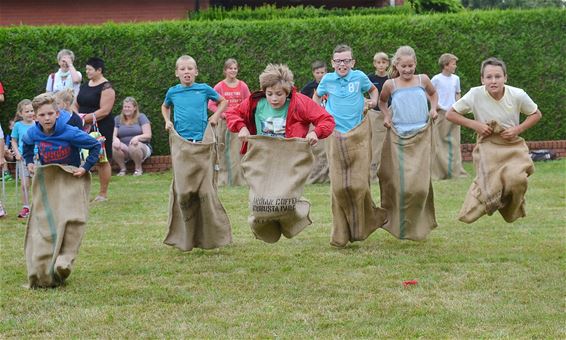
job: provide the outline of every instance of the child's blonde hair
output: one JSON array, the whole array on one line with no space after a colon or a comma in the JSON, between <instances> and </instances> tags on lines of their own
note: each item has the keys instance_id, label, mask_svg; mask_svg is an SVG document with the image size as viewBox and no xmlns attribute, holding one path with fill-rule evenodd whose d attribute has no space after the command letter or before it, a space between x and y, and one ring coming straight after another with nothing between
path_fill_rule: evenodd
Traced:
<instances>
[{"instance_id":1,"label":"child's blonde hair","mask_svg":"<svg viewBox=\"0 0 566 340\"><path fill-rule=\"evenodd\" d=\"M481 67L481 76L483 77L485 67L489 65L496 66L498 66L502 68L504 76L508 75L507 74L506 69L506 65L503 61L499 59L494 57L490 57L482 62Z\"/></svg>"},{"instance_id":2,"label":"child's blonde hair","mask_svg":"<svg viewBox=\"0 0 566 340\"><path fill-rule=\"evenodd\" d=\"M32 103L32 101L28 99L22 99L17 105L17 109L16 114L17 112L16 116L21 116L21 112L22 112L25 105L33 104Z\"/></svg>"},{"instance_id":3,"label":"child's blonde hair","mask_svg":"<svg viewBox=\"0 0 566 340\"><path fill-rule=\"evenodd\" d=\"M450 53L445 53L441 55L438 61L438 63L440 67L441 70L443 70L445 66L449 64L452 60L458 61L458 58L454 55Z\"/></svg>"},{"instance_id":4,"label":"child's blonde hair","mask_svg":"<svg viewBox=\"0 0 566 340\"><path fill-rule=\"evenodd\" d=\"M226 70L231 66L233 65L237 65L235 66L238 67L238 63L236 59L232 58L229 58L225 61L223 70L225 71Z\"/></svg>"},{"instance_id":5,"label":"child's blonde hair","mask_svg":"<svg viewBox=\"0 0 566 340\"><path fill-rule=\"evenodd\" d=\"M292 72L287 65L281 64L268 64L264 70L259 77L260 87L262 91L265 91L267 87L272 87L277 85L281 85L281 86L288 96L291 93L294 83L293 81L294 77Z\"/></svg>"},{"instance_id":6,"label":"child's blonde hair","mask_svg":"<svg viewBox=\"0 0 566 340\"><path fill-rule=\"evenodd\" d=\"M74 98L74 93L73 89L67 88L66 89L59 91L54 95L56 103L62 102L68 105L72 105Z\"/></svg>"},{"instance_id":7,"label":"child's blonde hair","mask_svg":"<svg viewBox=\"0 0 566 340\"><path fill-rule=\"evenodd\" d=\"M190 62L194 64L195 68L199 68L197 66L196 60L192 57L188 55L181 55L176 61L176 69L178 68L180 63L183 61L185 61Z\"/></svg>"},{"instance_id":8,"label":"child's blonde hair","mask_svg":"<svg viewBox=\"0 0 566 340\"><path fill-rule=\"evenodd\" d=\"M390 68L390 72L391 78L395 78L399 76L400 75L398 69L397 71L396 65L398 64L401 57L406 56L412 57L416 65L417 59L416 54L413 48L409 46L402 46L397 49L397 50L395 54L392 59L392 62Z\"/></svg>"},{"instance_id":9,"label":"child's blonde hair","mask_svg":"<svg viewBox=\"0 0 566 340\"><path fill-rule=\"evenodd\" d=\"M132 116L131 121L127 122L125 117L123 113L121 111L120 116L120 122L123 124L130 125L138 123L139 116L140 112L139 110L139 106L136 99L134 97L128 96L130 97L126 97L123 101L123 105L125 103L131 103L134 107L134 112Z\"/></svg>"},{"instance_id":10,"label":"child's blonde hair","mask_svg":"<svg viewBox=\"0 0 566 340\"><path fill-rule=\"evenodd\" d=\"M378 52L374 55L373 60L374 62L380 60L384 60L388 62L389 62L389 57L386 53L382 52Z\"/></svg>"},{"instance_id":11,"label":"child's blonde hair","mask_svg":"<svg viewBox=\"0 0 566 340\"><path fill-rule=\"evenodd\" d=\"M58 108L56 104L54 95L50 93L44 93L34 97L34 98L31 102L32 105L35 112L37 113L38 109L43 106L46 105L52 105L55 111L58 111Z\"/></svg>"}]
</instances>

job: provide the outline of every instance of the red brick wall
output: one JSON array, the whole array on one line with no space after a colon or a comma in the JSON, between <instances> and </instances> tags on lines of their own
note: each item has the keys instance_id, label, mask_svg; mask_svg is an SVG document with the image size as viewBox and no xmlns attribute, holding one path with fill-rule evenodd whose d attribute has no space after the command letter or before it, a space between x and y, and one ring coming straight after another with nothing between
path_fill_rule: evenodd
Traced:
<instances>
[{"instance_id":1,"label":"red brick wall","mask_svg":"<svg viewBox=\"0 0 566 340\"><path fill-rule=\"evenodd\" d=\"M0 4L0 26L17 25L21 24L32 25L41 25L64 24L74 25L85 24L100 24L108 21L119 22L134 22L179 19L186 19L188 10L195 10L195 3L199 1L200 9L208 8L209 0L103 0L87 1L65 0L50 1L34 0L2 0Z\"/></svg>"}]
</instances>

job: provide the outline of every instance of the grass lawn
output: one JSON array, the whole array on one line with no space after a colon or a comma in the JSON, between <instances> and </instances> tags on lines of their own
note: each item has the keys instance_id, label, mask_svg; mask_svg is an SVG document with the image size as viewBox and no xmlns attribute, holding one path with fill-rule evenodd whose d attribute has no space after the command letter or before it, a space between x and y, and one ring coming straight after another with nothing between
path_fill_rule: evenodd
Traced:
<instances>
[{"instance_id":1,"label":"grass lawn","mask_svg":"<svg viewBox=\"0 0 566 340\"><path fill-rule=\"evenodd\" d=\"M565 287L566 160L537 163L527 196L527 217L512 224L506 224L498 213L469 225L457 221L456 216L472 178L434 182L438 228L423 242L399 241L382 229L377 231L367 240L339 250L329 246L331 226L329 185L313 185L306 188L305 195L313 204L311 212L313 224L293 239L283 239L272 245L255 240L247 224L247 188L220 188L220 197L231 218L234 238L233 244L218 250L183 252L162 243L166 233L168 195L171 173L145 174L141 177L112 177L109 202L92 205L87 230L74 269L66 285L57 289L27 290L22 287L27 281L23 245L25 223L15 218L20 207L14 199L14 182L9 182L6 203L9 216L0 220L1 302L0 338L56 337L61 338L294 338L566 338ZM403 287L404 280L417 280L419 284ZM94 178L91 196L98 191L98 180ZM375 185L374 198L378 201L379 191Z\"/></svg>"}]
</instances>

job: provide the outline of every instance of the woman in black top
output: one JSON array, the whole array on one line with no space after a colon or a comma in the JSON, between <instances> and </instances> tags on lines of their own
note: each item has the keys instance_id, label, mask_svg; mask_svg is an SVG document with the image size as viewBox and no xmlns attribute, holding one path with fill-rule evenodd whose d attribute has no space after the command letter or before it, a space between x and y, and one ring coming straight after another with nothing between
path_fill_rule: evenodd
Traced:
<instances>
[{"instance_id":1,"label":"woman in black top","mask_svg":"<svg viewBox=\"0 0 566 340\"><path fill-rule=\"evenodd\" d=\"M100 191L98 195L94 200L98 202L107 200L108 187L111 176L112 139L114 126L114 120L111 113L115 100L115 92L111 83L103 76L104 68L104 61L96 57L91 57L86 64L86 74L89 80L88 82L81 85L79 93L74 104L74 110L82 116L86 126L93 124L93 118L95 118L99 131L106 139L105 146L108 162L98 163L98 171L100 182Z\"/></svg>"}]
</instances>

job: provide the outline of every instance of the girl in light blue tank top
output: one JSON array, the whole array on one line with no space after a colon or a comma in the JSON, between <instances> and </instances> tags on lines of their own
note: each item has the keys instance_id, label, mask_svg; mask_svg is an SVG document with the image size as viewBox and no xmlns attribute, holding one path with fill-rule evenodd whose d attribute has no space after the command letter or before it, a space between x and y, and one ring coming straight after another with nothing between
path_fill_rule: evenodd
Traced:
<instances>
[{"instance_id":1,"label":"girl in light blue tank top","mask_svg":"<svg viewBox=\"0 0 566 340\"><path fill-rule=\"evenodd\" d=\"M384 113L384 125L389 128L393 126L396 132L401 136L411 135L415 133L426 126L430 115L434 119L437 115L437 106L438 98L436 91L429 78L424 74L420 74L415 77L416 62L416 55L413 49L408 46L402 46L397 51L392 61L392 66L391 79L387 80L380 95L379 106L380 110ZM391 107L387 106L388 101L391 96ZM430 99L430 111L428 105Z\"/></svg>"},{"instance_id":2,"label":"girl in light blue tank top","mask_svg":"<svg viewBox=\"0 0 566 340\"><path fill-rule=\"evenodd\" d=\"M421 75L418 75L419 83L417 86L398 88L395 79L393 79L393 89L391 105L392 117L392 122L395 129L400 135L407 135L417 131L425 126L427 122L429 109L428 109L426 93L422 84Z\"/></svg>"}]
</instances>

